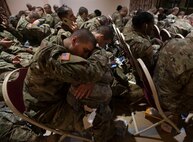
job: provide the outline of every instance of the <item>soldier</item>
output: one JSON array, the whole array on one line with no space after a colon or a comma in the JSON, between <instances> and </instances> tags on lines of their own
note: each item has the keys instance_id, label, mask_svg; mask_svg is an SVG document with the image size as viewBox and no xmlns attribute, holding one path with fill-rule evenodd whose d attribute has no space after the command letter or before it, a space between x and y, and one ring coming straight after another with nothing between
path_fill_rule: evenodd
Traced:
<instances>
[{"instance_id":1,"label":"soldier","mask_svg":"<svg viewBox=\"0 0 193 142\"><path fill-rule=\"evenodd\" d=\"M52 14L45 13L43 8L39 6L40 7L36 7L35 9L35 13L36 12L39 14L40 18L39 20L40 24L47 24L51 27L53 28L54 26L54 20L52 16L50 15Z\"/></svg>"},{"instance_id":2,"label":"soldier","mask_svg":"<svg viewBox=\"0 0 193 142\"><path fill-rule=\"evenodd\" d=\"M114 35L112 28L109 26L100 26L96 31L92 32L94 35L97 41L99 47L104 48L105 48L106 45L111 43L113 41Z\"/></svg>"},{"instance_id":3,"label":"soldier","mask_svg":"<svg viewBox=\"0 0 193 142\"><path fill-rule=\"evenodd\" d=\"M67 6L61 6L58 10L57 12L58 16L59 17L61 21L55 26L56 30L53 34L46 38L43 43L46 43L47 41L51 42L55 44L62 45L63 47L63 40L68 37L70 37L72 33L78 29L78 27L75 21L76 21L76 17L75 17L73 12L72 9Z\"/></svg>"},{"instance_id":4,"label":"soldier","mask_svg":"<svg viewBox=\"0 0 193 142\"><path fill-rule=\"evenodd\" d=\"M44 8L46 14L50 14L53 18L53 21L51 27L54 28L54 27L60 20L60 19L57 14L56 12L52 12L52 10L50 4L46 4L45 3Z\"/></svg>"},{"instance_id":5,"label":"soldier","mask_svg":"<svg viewBox=\"0 0 193 142\"><path fill-rule=\"evenodd\" d=\"M125 38L126 42L130 45L132 53L136 59L138 58L142 58L149 70L152 71L153 61L153 52L152 41L151 41L149 36L151 33L153 28L154 22L154 16L147 12L143 12L135 16L134 16L132 20L132 24L133 30L129 33L125 33Z\"/></svg>"},{"instance_id":6,"label":"soldier","mask_svg":"<svg viewBox=\"0 0 193 142\"><path fill-rule=\"evenodd\" d=\"M160 51L159 53L159 57L157 63L154 73L154 79L162 106L172 112L179 115L183 114L187 114L191 112L193 112L193 102L192 104L193 98L193 87L192 89L193 81L192 75L193 73L193 61L192 63L193 55L193 51L192 47L193 41L193 37L188 37L184 39L173 39L168 42ZM187 138L188 139L190 139L185 142L192 142L193 138L193 117L189 118L188 117L187 123L185 127Z\"/></svg>"},{"instance_id":7,"label":"soldier","mask_svg":"<svg viewBox=\"0 0 193 142\"><path fill-rule=\"evenodd\" d=\"M30 46L39 46L42 40L43 39L49 35L51 33L49 25L44 24L39 26L38 26L40 23L40 21L36 21L39 19L39 14L36 12L30 12L28 16L26 17L21 17L17 25L16 31L17 30L23 37L23 42L24 44L27 40L29 42Z\"/></svg>"},{"instance_id":8,"label":"soldier","mask_svg":"<svg viewBox=\"0 0 193 142\"><path fill-rule=\"evenodd\" d=\"M101 16L102 14L102 13L99 9L95 9L97 10L94 10L94 12L88 15L89 20L90 19Z\"/></svg>"},{"instance_id":9,"label":"soldier","mask_svg":"<svg viewBox=\"0 0 193 142\"><path fill-rule=\"evenodd\" d=\"M116 13L115 12L112 16L112 19L115 24L120 30L121 31L122 31L124 26L125 26L126 22L122 19L127 15L128 11L128 8L126 7L122 7L120 11Z\"/></svg>"},{"instance_id":10,"label":"soldier","mask_svg":"<svg viewBox=\"0 0 193 142\"><path fill-rule=\"evenodd\" d=\"M167 19L170 21L175 21L177 17L177 15L179 12L179 8L178 7L174 7L172 10L172 13L167 16Z\"/></svg>"},{"instance_id":11,"label":"soldier","mask_svg":"<svg viewBox=\"0 0 193 142\"><path fill-rule=\"evenodd\" d=\"M58 5L53 5L53 8L55 12L56 14L59 7Z\"/></svg>"},{"instance_id":12,"label":"soldier","mask_svg":"<svg viewBox=\"0 0 193 142\"><path fill-rule=\"evenodd\" d=\"M102 15L103 16L96 17L89 20L82 24L82 27L81 25L80 29L84 28L89 30L90 31L95 31L99 28L98 27L106 25L109 25L109 20L106 16Z\"/></svg>"},{"instance_id":13,"label":"soldier","mask_svg":"<svg viewBox=\"0 0 193 142\"><path fill-rule=\"evenodd\" d=\"M188 20L184 19L177 18L174 23L173 23L166 28L170 33L172 37L175 37L176 34L180 34L184 36L185 38L187 34L191 32L191 30L193 30L192 26L190 25Z\"/></svg>"},{"instance_id":14,"label":"soldier","mask_svg":"<svg viewBox=\"0 0 193 142\"><path fill-rule=\"evenodd\" d=\"M76 21L79 28L80 28L82 24L88 20L88 9L84 7L80 7L78 13L78 15Z\"/></svg>"},{"instance_id":15,"label":"soldier","mask_svg":"<svg viewBox=\"0 0 193 142\"><path fill-rule=\"evenodd\" d=\"M27 106L36 112L35 118L41 122L45 124L58 129L67 130L77 130L78 128L74 126L75 119L78 118L72 109L66 101L66 98L70 85L76 86L83 83L90 82L94 82L99 81L104 74L108 70L107 63L107 58L104 52L99 51L102 55L94 54L86 60L86 59L91 53L95 46L95 38L91 33L84 29L75 32L68 38L63 41L63 46L49 44L45 47L40 47L39 51L35 54L31 64L25 81L26 89L29 94L25 94L25 98ZM99 121L93 124L93 128L96 130L101 127L103 131L107 131L106 123L107 119L101 122ZM89 91L83 90L86 93L82 94L75 94L77 98L84 98L90 95ZM101 104L100 110L98 116L109 110L108 108ZM94 131L94 135L97 141L97 136L101 136L98 131ZM83 107L82 106L76 106L76 110L81 110L79 109ZM107 114L103 117L107 118L109 116Z\"/></svg>"}]
</instances>

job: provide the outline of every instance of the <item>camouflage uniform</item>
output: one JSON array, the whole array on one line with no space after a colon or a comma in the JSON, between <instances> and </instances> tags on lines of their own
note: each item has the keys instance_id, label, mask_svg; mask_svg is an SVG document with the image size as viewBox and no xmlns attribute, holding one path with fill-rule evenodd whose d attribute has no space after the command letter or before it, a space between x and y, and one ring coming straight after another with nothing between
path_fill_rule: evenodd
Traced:
<instances>
[{"instance_id":1,"label":"camouflage uniform","mask_svg":"<svg viewBox=\"0 0 193 142\"><path fill-rule=\"evenodd\" d=\"M115 24L120 30L121 32L123 29L125 24L123 18L119 12L115 12L114 14L113 12L112 19Z\"/></svg>"},{"instance_id":2,"label":"camouflage uniform","mask_svg":"<svg viewBox=\"0 0 193 142\"><path fill-rule=\"evenodd\" d=\"M73 32L72 29L68 28L70 27L68 26L61 21L59 22L55 25L55 29L56 29L54 33L45 38L42 42L42 44L47 44L48 42L52 42L51 43L63 46L63 40L66 38L70 37Z\"/></svg>"},{"instance_id":3,"label":"camouflage uniform","mask_svg":"<svg viewBox=\"0 0 193 142\"><path fill-rule=\"evenodd\" d=\"M192 90L193 81L192 77L193 69L193 64L192 62L193 54L191 46L192 46L193 40L192 38L188 38L184 39L173 39L162 48L159 54L159 58L156 66L154 74L154 78L157 89L160 96L161 101L167 108L173 112L181 113L188 112L193 110L193 104L192 106L193 97L192 93L193 89Z\"/></svg>"},{"instance_id":4,"label":"camouflage uniform","mask_svg":"<svg viewBox=\"0 0 193 142\"><path fill-rule=\"evenodd\" d=\"M133 54L136 59L139 58L141 58L144 62L148 68L149 70L153 70L151 69L153 65L153 48L149 37L141 34L133 30L131 31L133 32L127 33L125 34L125 38L126 42L130 45L131 49L131 50Z\"/></svg>"},{"instance_id":5,"label":"camouflage uniform","mask_svg":"<svg viewBox=\"0 0 193 142\"><path fill-rule=\"evenodd\" d=\"M30 127L31 126L26 124L28 123L22 121L19 117L15 116L9 108L5 106L6 105L2 102L0 102L0 138L2 142L29 142L39 136L37 135L39 134L34 133Z\"/></svg>"},{"instance_id":6,"label":"camouflage uniform","mask_svg":"<svg viewBox=\"0 0 193 142\"><path fill-rule=\"evenodd\" d=\"M123 29L123 33L124 35L132 31L133 30L132 25L132 19L130 19L126 24L124 28Z\"/></svg>"},{"instance_id":7,"label":"camouflage uniform","mask_svg":"<svg viewBox=\"0 0 193 142\"><path fill-rule=\"evenodd\" d=\"M73 92L69 92L67 98L68 103L74 108L76 116L80 116L75 120L82 120L84 116L84 111L82 107L84 105L86 105L91 108L97 108L97 114L94 120L93 125L93 130L96 142L105 142L111 137L109 136L113 136L113 128L111 114L111 110L109 107L109 103L111 99L112 95L112 91L110 86L113 79L111 72L110 67L109 67L100 80L95 83L93 89L92 93L88 98L82 99L79 101L74 97ZM107 52L103 49L100 50L92 54L94 54L99 56L102 54L99 52ZM82 113L82 117L81 115Z\"/></svg>"},{"instance_id":8,"label":"camouflage uniform","mask_svg":"<svg viewBox=\"0 0 193 142\"><path fill-rule=\"evenodd\" d=\"M4 100L2 98L1 86L6 74L11 71L19 67L24 67L28 66L33 55L27 52L28 49L27 48L23 48L21 47L21 43L10 33L5 30L2 32L0 32L0 40L4 38L6 38L13 41L13 45L8 48L0 47L0 100ZM16 55L20 57L21 64L13 64L12 61L15 57Z\"/></svg>"},{"instance_id":9,"label":"camouflage uniform","mask_svg":"<svg viewBox=\"0 0 193 142\"><path fill-rule=\"evenodd\" d=\"M45 14L39 19L38 19L41 23L42 24L47 24L51 27L53 28L54 26L54 19L52 15L50 14Z\"/></svg>"},{"instance_id":10,"label":"camouflage uniform","mask_svg":"<svg viewBox=\"0 0 193 142\"><path fill-rule=\"evenodd\" d=\"M58 13L53 12L51 15L53 18L53 26L54 28L56 24L61 21L57 14Z\"/></svg>"},{"instance_id":11,"label":"camouflage uniform","mask_svg":"<svg viewBox=\"0 0 193 142\"><path fill-rule=\"evenodd\" d=\"M183 34L181 35L185 36L189 33L190 33L193 28L192 27L188 22L187 20L181 19L177 19L175 22L168 27L166 29L170 32L172 36L175 36L177 34Z\"/></svg>"},{"instance_id":12,"label":"camouflage uniform","mask_svg":"<svg viewBox=\"0 0 193 142\"><path fill-rule=\"evenodd\" d=\"M85 22L81 25L80 29L84 29L83 28L90 30L88 31L93 31L97 30L98 27L101 26L99 19L99 17L94 17L96 18L93 18Z\"/></svg>"},{"instance_id":13,"label":"camouflage uniform","mask_svg":"<svg viewBox=\"0 0 193 142\"><path fill-rule=\"evenodd\" d=\"M77 56L71 55L70 56L69 60L61 60L62 53L66 53L67 51L66 47L51 44L47 44L47 47L41 47L35 54L30 67L25 81L26 89L29 94L26 93L25 98L27 106L31 109L38 113L34 117L41 122L49 126L60 129L67 130L77 130L74 124L78 122L75 119L79 117L75 115L83 115L83 113L74 113L75 110L66 102L66 98L70 85L76 85L88 82L95 82L101 79L101 78L108 69L106 65L107 63L107 58L103 56L106 53L101 52L102 55L98 54L94 54L87 60ZM108 128L106 125L108 116L105 121L98 121L94 122L95 128L97 129L101 128L104 134L104 130ZM105 107L108 110L100 109L100 111L98 116L102 116L99 114L104 114L109 111L108 107ZM104 96L104 99L99 99L106 101L108 97ZM93 97L93 102L95 102L95 97ZM101 104L101 108L105 106ZM83 106L79 106L82 107L77 109L80 110ZM109 114L108 112L105 116Z\"/></svg>"},{"instance_id":14,"label":"camouflage uniform","mask_svg":"<svg viewBox=\"0 0 193 142\"><path fill-rule=\"evenodd\" d=\"M81 26L85 21L86 20L82 19L83 18L79 15L78 14L76 21L78 25L79 29Z\"/></svg>"},{"instance_id":15,"label":"camouflage uniform","mask_svg":"<svg viewBox=\"0 0 193 142\"><path fill-rule=\"evenodd\" d=\"M18 23L17 28L18 32L23 36L23 42L25 43L27 40L30 44L30 46L39 46L42 40L46 37L51 34L50 28L49 25L45 24L39 26L33 25L29 28L28 26L29 22L27 21L25 17L21 17Z\"/></svg>"},{"instance_id":16,"label":"camouflage uniform","mask_svg":"<svg viewBox=\"0 0 193 142\"><path fill-rule=\"evenodd\" d=\"M193 51L192 46L193 42L193 38L191 37L192 38L178 39L173 39L168 43L164 46L160 52L159 58L155 69L154 76L154 81L159 95L160 101L163 107L164 107L172 112L176 113L179 115L183 114L188 114L189 112L193 112L193 87L192 89L193 83L193 61L192 63L193 57ZM186 133L186 142L192 142L193 138L193 120L191 120L186 123L185 122L183 128L184 126Z\"/></svg>"}]
</instances>

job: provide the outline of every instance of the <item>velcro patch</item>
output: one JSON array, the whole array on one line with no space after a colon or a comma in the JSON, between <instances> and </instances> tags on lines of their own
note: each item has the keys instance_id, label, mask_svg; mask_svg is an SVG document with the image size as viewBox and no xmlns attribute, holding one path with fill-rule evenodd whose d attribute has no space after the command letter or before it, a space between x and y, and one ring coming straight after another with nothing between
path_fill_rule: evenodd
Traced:
<instances>
[{"instance_id":1,"label":"velcro patch","mask_svg":"<svg viewBox=\"0 0 193 142\"><path fill-rule=\"evenodd\" d=\"M61 57L60 55L60 60L65 61L69 61L70 59L70 53L62 53Z\"/></svg>"}]
</instances>

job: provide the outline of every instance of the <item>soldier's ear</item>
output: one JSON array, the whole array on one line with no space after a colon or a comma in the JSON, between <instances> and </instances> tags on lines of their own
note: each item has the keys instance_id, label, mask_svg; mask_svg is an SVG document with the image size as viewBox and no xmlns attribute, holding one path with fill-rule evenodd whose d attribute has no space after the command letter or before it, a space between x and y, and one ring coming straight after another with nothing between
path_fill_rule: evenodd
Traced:
<instances>
[{"instance_id":1,"label":"soldier's ear","mask_svg":"<svg viewBox=\"0 0 193 142\"><path fill-rule=\"evenodd\" d=\"M77 38L76 37L72 37L71 40L72 46L75 46L77 43Z\"/></svg>"}]
</instances>

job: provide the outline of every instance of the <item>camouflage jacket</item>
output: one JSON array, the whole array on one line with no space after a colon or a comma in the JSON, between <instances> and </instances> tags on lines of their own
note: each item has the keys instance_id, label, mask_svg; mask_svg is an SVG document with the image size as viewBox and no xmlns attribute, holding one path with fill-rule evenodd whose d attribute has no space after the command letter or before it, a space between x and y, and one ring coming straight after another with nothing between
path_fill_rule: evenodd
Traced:
<instances>
[{"instance_id":1,"label":"camouflage jacket","mask_svg":"<svg viewBox=\"0 0 193 142\"><path fill-rule=\"evenodd\" d=\"M41 23L42 24L47 24L51 27L54 27L54 19L52 15L50 14L45 14L39 19L38 19Z\"/></svg>"},{"instance_id":2,"label":"camouflage jacket","mask_svg":"<svg viewBox=\"0 0 193 142\"><path fill-rule=\"evenodd\" d=\"M51 44L47 44L46 47L41 46L34 56L26 78L25 83L27 90L32 98L28 100L36 106L42 107L46 107L48 104L52 104L62 99L65 100L68 90L71 84L75 85L77 84L89 82L95 82L101 79L101 78L107 69L107 62L108 60L104 52L102 57L102 55L95 54L86 60L78 56L73 55L68 52L67 48L57 45Z\"/></svg>"},{"instance_id":3,"label":"camouflage jacket","mask_svg":"<svg viewBox=\"0 0 193 142\"><path fill-rule=\"evenodd\" d=\"M115 24L120 30L121 32L123 30L124 26L125 25L122 17L119 12L116 12L112 14L112 19Z\"/></svg>"},{"instance_id":4,"label":"camouflage jacket","mask_svg":"<svg viewBox=\"0 0 193 142\"><path fill-rule=\"evenodd\" d=\"M29 41L30 45L33 46L39 46L42 40L46 37L51 34L50 26L46 24L45 24L38 26L32 24L30 27L28 25L30 24L26 19L25 17L21 17L19 21L16 29L17 29L19 33L23 36L23 42Z\"/></svg>"},{"instance_id":5,"label":"camouflage jacket","mask_svg":"<svg viewBox=\"0 0 193 142\"><path fill-rule=\"evenodd\" d=\"M79 29L84 22L85 22L80 15L78 15L76 21L77 22Z\"/></svg>"},{"instance_id":6,"label":"camouflage jacket","mask_svg":"<svg viewBox=\"0 0 193 142\"><path fill-rule=\"evenodd\" d=\"M65 25L64 26L62 22L60 22L56 25L57 27L54 33L45 38L42 42L42 44L47 44L48 42L52 42L51 43L63 46L63 40L66 38L70 37L72 33L71 29Z\"/></svg>"},{"instance_id":7,"label":"camouflage jacket","mask_svg":"<svg viewBox=\"0 0 193 142\"><path fill-rule=\"evenodd\" d=\"M94 31L100 26L101 26L100 22L99 21L99 17L94 17L96 18L93 18L85 22L81 25L80 29L84 29L83 28L90 30L88 31Z\"/></svg>"},{"instance_id":8,"label":"camouflage jacket","mask_svg":"<svg viewBox=\"0 0 193 142\"><path fill-rule=\"evenodd\" d=\"M132 31L133 30L132 25L132 19L130 19L126 24L124 28L123 29L123 33L124 35Z\"/></svg>"},{"instance_id":9,"label":"camouflage jacket","mask_svg":"<svg viewBox=\"0 0 193 142\"><path fill-rule=\"evenodd\" d=\"M153 62L153 48L150 40L148 36L145 36L133 30L130 32L125 34L125 38L126 42L130 45L131 49L131 50L133 54L136 59L139 58L141 58L144 62L148 68L148 69L152 69L150 68L152 67L154 63Z\"/></svg>"},{"instance_id":10,"label":"camouflage jacket","mask_svg":"<svg viewBox=\"0 0 193 142\"><path fill-rule=\"evenodd\" d=\"M192 46L193 42L193 38L187 38L185 39L173 39L170 41L161 49L154 73L154 79L160 99L164 106L171 111L176 112L187 112L193 109L192 100L193 102L193 61L193 50Z\"/></svg>"},{"instance_id":11,"label":"camouflage jacket","mask_svg":"<svg viewBox=\"0 0 193 142\"><path fill-rule=\"evenodd\" d=\"M53 18L53 29L57 23L61 21L57 14L58 13L53 12L51 15Z\"/></svg>"}]
</instances>

